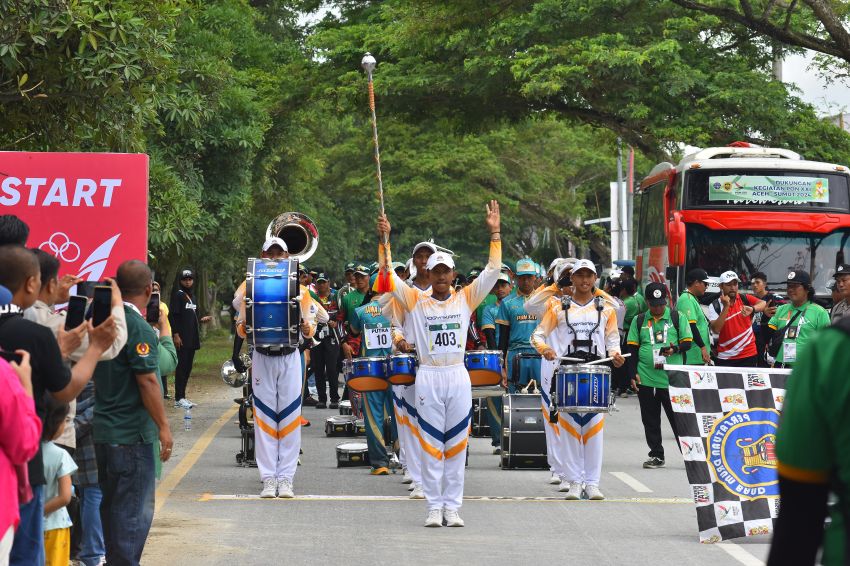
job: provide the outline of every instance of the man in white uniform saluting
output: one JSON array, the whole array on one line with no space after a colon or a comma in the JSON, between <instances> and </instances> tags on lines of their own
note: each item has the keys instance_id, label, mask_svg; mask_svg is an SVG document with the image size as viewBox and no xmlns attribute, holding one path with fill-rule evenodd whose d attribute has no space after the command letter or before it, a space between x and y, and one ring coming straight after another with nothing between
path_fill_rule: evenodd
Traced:
<instances>
[{"instance_id":1,"label":"man in white uniform saluting","mask_svg":"<svg viewBox=\"0 0 850 566\"><path fill-rule=\"evenodd\" d=\"M471 412L471 388L469 376L464 364L464 351L471 314L497 281L501 264L500 218L498 203L493 199L487 207L486 223L490 236L490 251L488 264L479 277L470 285L457 292L451 286L455 277L454 263L450 255L439 251L431 255L427 264L431 285L431 293L427 294L408 286L394 273L390 272L389 290L409 316L409 327L417 347L419 362L416 379L416 405L422 451L422 482L428 509L425 527L440 527L445 519L446 526L461 527L465 525L457 512L462 505L465 459ZM388 239L391 227L385 215L378 222L378 231Z\"/></svg>"}]
</instances>

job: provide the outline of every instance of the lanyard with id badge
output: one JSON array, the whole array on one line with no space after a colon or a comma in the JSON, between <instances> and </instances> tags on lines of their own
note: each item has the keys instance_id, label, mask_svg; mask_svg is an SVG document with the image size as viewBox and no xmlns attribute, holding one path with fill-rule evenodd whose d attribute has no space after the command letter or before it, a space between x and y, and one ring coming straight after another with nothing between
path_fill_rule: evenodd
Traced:
<instances>
[{"instance_id":1,"label":"lanyard with id badge","mask_svg":"<svg viewBox=\"0 0 850 566\"><path fill-rule=\"evenodd\" d=\"M805 313L808 307L805 308L799 317L799 320L795 326L788 326L783 342L782 363L791 363L796 361L796 340L800 333L800 326L805 323ZM789 324L794 321L789 319Z\"/></svg>"},{"instance_id":2,"label":"lanyard with id badge","mask_svg":"<svg viewBox=\"0 0 850 566\"><path fill-rule=\"evenodd\" d=\"M655 328L651 319L648 325L648 329L650 336L650 340L653 351L653 361L655 369L661 369L666 362L666 356L660 354L660 350L667 347L668 331L668 325L665 321L660 328Z\"/></svg>"},{"instance_id":3,"label":"lanyard with id badge","mask_svg":"<svg viewBox=\"0 0 850 566\"><path fill-rule=\"evenodd\" d=\"M465 342L462 335L462 324L455 322L451 323L433 324L428 325L428 342L430 354L441 354L460 353L464 351L465 347Z\"/></svg>"},{"instance_id":4,"label":"lanyard with id badge","mask_svg":"<svg viewBox=\"0 0 850 566\"><path fill-rule=\"evenodd\" d=\"M364 327L364 337L367 350L387 349L391 347L390 325L378 323L376 324L366 324Z\"/></svg>"}]
</instances>

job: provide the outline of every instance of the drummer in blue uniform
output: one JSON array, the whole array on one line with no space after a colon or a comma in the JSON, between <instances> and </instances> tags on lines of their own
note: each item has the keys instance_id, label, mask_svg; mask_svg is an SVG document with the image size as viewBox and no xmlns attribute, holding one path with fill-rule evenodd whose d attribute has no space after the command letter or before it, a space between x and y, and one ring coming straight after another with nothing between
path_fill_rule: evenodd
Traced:
<instances>
[{"instance_id":1,"label":"drummer in blue uniform","mask_svg":"<svg viewBox=\"0 0 850 566\"><path fill-rule=\"evenodd\" d=\"M395 422L392 404L392 389L388 387L385 391L363 392L364 401L363 408L369 455L372 475L389 475L389 456L386 449L386 440L384 434L384 423L387 418L392 419L393 436L395 436ZM355 309L350 326L352 334L362 335L360 357L386 357L392 353L391 321L382 314L382 308L378 300L380 294L375 293L369 302ZM370 288L374 287L377 274L372 274L370 281Z\"/></svg>"},{"instance_id":2,"label":"drummer in blue uniform","mask_svg":"<svg viewBox=\"0 0 850 566\"><path fill-rule=\"evenodd\" d=\"M538 323L537 318L526 311L525 302L533 291L537 272L533 261L527 257L517 261L515 273L516 283L515 294L510 295L501 303L495 322L499 327L499 350L506 352L506 367L509 391L514 394L520 386L525 386L532 378L540 386L540 363L537 353L530 343L530 338ZM513 374L515 367L514 360L518 354L534 355L538 359L520 358L517 366L519 371L517 375Z\"/></svg>"},{"instance_id":3,"label":"drummer in blue uniform","mask_svg":"<svg viewBox=\"0 0 850 566\"><path fill-rule=\"evenodd\" d=\"M499 278L493 289L492 294L496 297L496 302L486 306L483 312L481 323L481 328L486 340L488 350L497 350L499 343L499 327L496 323L497 314L504 299L511 293L512 287L510 277L505 273L500 273ZM500 454L502 403L502 397L490 396L486 398L488 413L488 421L491 433L491 443L494 448L494 454Z\"/></svg>"}]
</instances>

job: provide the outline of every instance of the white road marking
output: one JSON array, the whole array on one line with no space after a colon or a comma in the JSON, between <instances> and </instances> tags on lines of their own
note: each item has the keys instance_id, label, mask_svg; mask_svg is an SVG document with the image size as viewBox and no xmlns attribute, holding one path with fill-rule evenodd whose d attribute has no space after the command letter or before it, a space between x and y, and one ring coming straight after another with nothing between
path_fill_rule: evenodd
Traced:
<instances>
[{"instance_id":1,"label":"white road marking","mask_svg":"<svg viewBox=\"0 0 850 566\"><path fill-rule=\"evenodd\" d=\"M421 500L412 500L407 496L357 495L298 495L290 501L412 501L421 502ZM636 498L607 498L602 501L592 501L586 500L572 501L568 503L586 503L590 504L605 503L675 504L693 504L692 500L688 498ZM481 496L464 496L463 500L470 501L501 502L567 502L563 497ZM198 501L204 502L211 501L262 500L257 494L215 494L205 493L199 497ZM264 501L287 501L285 500L268 498Z\"/></svg>"},{"instance_id":2,"label":"white road marking","mask_svg":"<svg viewBox=\"0 0 850 566\"><path fill-rule=\"evenodd\" d=\"M723 542L716 545L732 557L745 566L764 566L763 562L748 552L740 546L729 542Z\"/></svg>"},{"instance_id":3,"label":"white road marking","mask_svg":"<svg viewBox=\"0 0 850 566\"><path fill-rule=\"evenodd\" d=\"M608 472L612 475L623 482L637 492L642 493L650 493L653 491L644 484L629 474L624 472Z\"/></svg>"}]
</instances>

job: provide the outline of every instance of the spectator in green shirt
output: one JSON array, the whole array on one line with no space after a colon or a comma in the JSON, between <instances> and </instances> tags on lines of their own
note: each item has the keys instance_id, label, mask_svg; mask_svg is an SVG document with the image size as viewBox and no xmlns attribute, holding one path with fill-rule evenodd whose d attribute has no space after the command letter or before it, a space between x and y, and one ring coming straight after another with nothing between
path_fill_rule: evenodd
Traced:
<instances>
[{"instance_id":1,"label":"spectator in green shirt","mask_svg":"<svg viewBox=\"0 0 850 566\"><path fill-rule=\"evenodd\" d=\"M677 309L688 321L693 338L693 342L697 347L688 349L684 354L684 363L690 365L701 365L710 363L710 337L709 324L705 314L701 308L699 300L705 293L708 281L708 274L704 269L696 268L689 271L686 275L686 284L687 288L680 296L677 302Z\"/></svg>"},{"instance_id":2,"label":"spectator in green shirt","mask_svg":"<svg viewBox=\"0 0 850 566\"><path fill-rule=\"evenodd\" d=\"M814 565L819 547L823 547L821 563L827 566L847 564L850 557L850 537L848 521L850 514L850 423L850 382L847 378L850 370L850 319L843 319L831 328L817 332L814 336L818 348L807 348L802 351L788 381L787 394L777 435L776 446L781 503L767 565ZM824 520L829 513L831 520L825 529ZM830 493L834 494L834 501L828 504Z\"/></svg>"},{"instance_id":3,"label":"spectator in green shirt","mask_svg":"<svg viewBox=\"0 0 850 566\"><path fill-rule=\"evenodd\" d=\"M814 290L811 285L811 277L806 271L796 270L789 273L787 279L787 295L790 302L778 307L773 317L769 320L765 332L767 345L774 341L775 332L783 333L781 344L772 365L780 368L791 367L817 330L830 326L830 317L826 310L812 302L814 295ZM773 354L768 350L767 355ZM781 337L776 336L776 341Z\"/></svg>"},{"instance_id":4,"label":"spectator in green shirt","mask_svg":"<svg viewBox=\"0 0 850 566\"><path fill-rule=\"evenodd\" d=\"M633 319L638 315L646 311L645 302L637 292L637 282L633 279L628 279L621 282L620 287L621 291L620 296L624 303L626 308L623 326L627 335Z\"/></svg>"},{"instance_id":5,"label":"spectator in green shirt","mask_svg":"<svg viewBox=\"0 0 850 566\"><path fill-rule=\"evenodd\" d=\"M103 495L101 509L107 562L111 564L138 564L150 529L154 510L155 464L152 444L158 439L161 445L159 459L164 462L170 457L173 441L164 408L161 388L157 374L159 367L159 339L142 314L148 303L152 292L152 274L147 265L136 259L122 263L118 268L116 280L123 297L127 330L127 343L115 359L99 363L94 375L95 399L93 432L98 469L98 479Z\"/></svg>"},{"instance_id":6,"label":"spectator in green shirt","mask_svg":"<svg viewBox=\"0 0 850 566\"><path fill-rule=\"evenodd\" d=\"M665 465L661 431L661 408L663 408L678 443L678 438L668 389L669 385L668 376L663 368L663 364L683 364L683 354L691 347L692 337L688 319L667 307L667 289L665 285L654 282L647 285L645 293L649 306L648 315L642 314L635 318L628 334L627 345L632 355L629 359L628 370L632 387L637 389L646 440L650 449L649 458L643 464L643 468L656 469Z\"/></svg>"}]
</instances>

